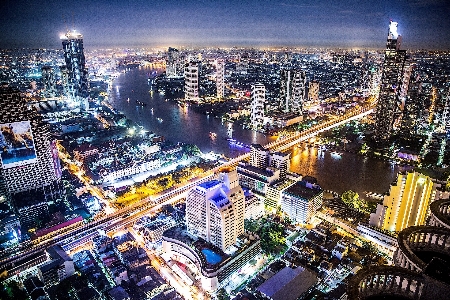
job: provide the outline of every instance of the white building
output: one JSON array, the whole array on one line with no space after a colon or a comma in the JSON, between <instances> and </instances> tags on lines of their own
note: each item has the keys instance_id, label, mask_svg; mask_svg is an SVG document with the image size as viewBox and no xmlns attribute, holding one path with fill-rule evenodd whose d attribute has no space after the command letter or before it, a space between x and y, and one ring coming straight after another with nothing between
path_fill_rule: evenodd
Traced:
<instances>
[{"instance_id":1,"label":"white building","mask_svg":"<svg viewBox=\"0 0 450 300\"><path fill-rule=\"evenodd\" d=\"M309 81L308 96L308 100L313 103L318 103L319 101L319 82L315 81L311 81L310 83Z\"/></svg>"},{"instance_id":2,"label":"white building","mask_svg":"<svg viewBox=\"0 0 450 300\"><path fill-rule=\"evenodd\" d=\"M285 112L292 112L300 114L302 113L303 105L305 98L306 76L305 72L300 70L286 69L281 69L280 94L280 109Z\"/></svg>"},{"instance_id":3,"label":"white building","mask_svg":"<svg viewBox=\"0 0 450 300\"><path fill-rule=\"evenodd\" d=\"M184 77L185 79L184 93L185 91L185 100L196 101L200 100L199 99L199 63L197 62L190 62L185 65Z\"/></svg>"},{"instance_id":4,"label":"white building","mask_svg":"<svg viewBox=\"0 0 450 300\"><path fill-rule=\"evenodd\" d=\"M295 223L305 223L309 222L314 213L321 207L323 198L323 190L318 186L305 181L299 181L282 192L281 208Z\"/></svg>"},{"instance_id":5,"label":"white building","mask_svg":"<svg viewBox=\"0 0 450 300\"><path fill-rule=\"evenodd\" d=\"M219 180L214 180L200 184L189 191L186 201L186 223L188 233L195 237L201 238L211 243L224 251L236 242L236 238L244 232L245 197L242 189L239 185L237 171L226 170L219 175Z\"/></svg>"},{"instance_id":6,"label":"white building","mask_svg":"<svg viewBox=\"0 0 450 300\"><path fill-rule=\"evenodd\" d=\"M251 100L252 98L251 107L251 118L252 128L255 129L262 127L264 125L263 120L264 122L264 115L265 93L265 87L263 84L259 83L255 83L251 88Z\"/></svg>"},{"instance_id":7,"label":"white building","mask_svg":"<svg viewBox=\"0 0 450 300\"><path fill-rule=\"evenodd\" d=\"M224 77L225 65L223 60L222 59L218 59L216 62L216 78L217 98L219 99L223 99L224 97L225 85L224 81Z\"/></svg>"}]
</instances>

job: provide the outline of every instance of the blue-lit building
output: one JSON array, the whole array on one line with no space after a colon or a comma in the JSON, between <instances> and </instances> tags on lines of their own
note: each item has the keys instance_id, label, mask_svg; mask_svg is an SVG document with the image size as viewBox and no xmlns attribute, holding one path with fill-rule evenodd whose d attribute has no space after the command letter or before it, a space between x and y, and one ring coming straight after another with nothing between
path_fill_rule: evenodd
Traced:
<instances>
[{"instance_id":1,"label":"blue-lit building","mask_svg":"<svg viewBox=\"0 0 450 300\"><path fill-rule=\"evenodd\" d=\"M83 44L83 36L75 31L68 31L65 35L61 36L62 44L64 52L64 57L66 64L68 75L68 96L74 101L79 102L82 108L87 109L87 101L89 97L88 82L87 78L88 76L88 71L85 65L85 60Z\"/></svg>"}]
</instances>

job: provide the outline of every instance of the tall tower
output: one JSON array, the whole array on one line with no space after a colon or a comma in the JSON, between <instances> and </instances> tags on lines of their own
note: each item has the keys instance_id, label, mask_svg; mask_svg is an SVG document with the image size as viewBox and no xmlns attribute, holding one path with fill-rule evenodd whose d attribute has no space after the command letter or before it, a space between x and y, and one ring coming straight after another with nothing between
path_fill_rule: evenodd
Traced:
<instances>
[{"instance_id":1,"label":"tall tower","mask_svg":"<svg viewBox=\"0 0 450 300\"><path fill-rule=\"evenodd\" d=\"M302 113L303 105L305 98L306 76L304 72L300 70L288 69L281 69L280 94L280 109L285 112L292 112L300 114Z\"/></svg>"},{"instance_id":2,"label":"tall tower","mask_svg":"<svg viewBox=\"0 0 450 300\"><path fill-rule=\"evenodd\" d=\"M422 91L422 83L418 73L415 72L415 68L413 68L409 81L407 94L405 100L404 108L402 116L401 131L404 136L408 136L417 134L420 128L419 127L423 120L423 111L425 107L423 94Z\"/></svg>"},{"instance_id":3,"label":"tall tower","mask_svg":"<svg viewBox=\"0 0 450 300\"><path fill-rule=\"evenodd\" d=\"M385 53L385 57L381 81L380 90L376 112L375 135L375 140L381 144L385 143L390 137L393 129L394 123L400 112L399 99L403 82L403 75L406 58L406 50L399 50L401 41L401 37L397 32L397 22L390 21L387 43Z\"/></svg>"},{"instance_id":4,"label":"tall tower","mask_svg":"<svg viewBox=\"0 0 450 300\"><path fill-rule=\"evenodd\" d=\"M224 90L225 86L224 81L224 75L225 65L223 60L222 59L218 59L216 63L216 78L217 98L219 99L223 99L224 97Z\"/></svg>"},{"instance_id":5,"label":"tall tower","mask_svg":"<svg viewBox=\"0 0 450 300\"><path fill-rule=\"evenodd\" d=\"M192 235L203 239L215 245L224 251L236 242L236 238L244 232L245 197L242 188L239 186L237 172L236 170L222 170L218 180L211 181L200 184L189 191L186 201L186 223L188 233Z\"/></svg>"},{"instance_id":6,"label":"tall tower","mask_svg":"<svg viewBox=\"0 0 450 300\"><path fill-rule=\"evenodd\" d=\"M61 36L62 44L64 52L64 56L68 73L69 95L72 100L78 102L83 109L87 109L89 96L87 75L88 77L88 72L85 64L85 60L83 44L83 36L75 31L68 31L65 35Z\"/></svg>"},{"instance_id":7,"label":"tall tower","mask_svg":"<svg viewBox=\"0 0 450 300\"><path fill-rule=\"evenodd\" d=\"M55 144L51 142L50 137L49 127L34 110L29 110L25 101L21 96L19 92L8 89L0 88L0 180L0 194L6 192L8 196L21 192L55 185L60 176L59 159L55 150Z\"/></svg>"},{"instance_id":8,"label":"tall tower","mask_svg":"<svg viewBox=\"0 0 450 300\"><path fill-rule=\"evenodd\" d=\"M184 77L185 79L185 85L184 89L185 93L185 100L196 101L200 100L199 99L199 63L194 61L191 61L185 65Z\"/></svg>"},{"instance_id":9,"label":"tall tower","mask_svg":"<svg viewBox=\"0 0 450 300\"><path fill-rule=\"evenodd\" d=\"M265 93L265 87L263 84L259 83L255 83L251 88L251 100L252 98L251 107L251 118L252 128L256 130L257 129L263 126L264 116Z\"/></svg>"},{"instance_id":10,"label":"tall tower","mask_svg":"<svg viewBox=\"0 0 450 300\"><path fill-rule=\"evenodd\" d=\"M179 50L171 47L169 47L167 55L166 66L166 76L169 77L178 77L180 74L180 55Z\"/></svg>"},{"instance_id":11,"label":"tall tower","mask_svg":"<svg viewBox=\"0 0 450 300\"><path fill-rule=\"evenodd\" d=\"M389 193L384 197L383 204L378 204L376 212L371 214L369 224L390 231L400 231L410 226L424 225L426 220L430 200L434 198L436 191L436 186L430 177L416 172L409 172L405 174L399 174L397 178L397 182L391 185Z\"/></svg>"}]
</instances>

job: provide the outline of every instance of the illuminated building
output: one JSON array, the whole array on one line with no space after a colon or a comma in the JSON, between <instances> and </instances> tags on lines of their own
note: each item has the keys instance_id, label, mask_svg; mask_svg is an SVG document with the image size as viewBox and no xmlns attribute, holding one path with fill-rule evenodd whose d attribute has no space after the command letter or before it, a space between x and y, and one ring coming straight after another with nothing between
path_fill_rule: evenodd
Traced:
<instances>
[{"instance_id":1,"label":"illuminated building","mask_svg":"<svg viewBox=\"0 0 450 300\"><path fill-rule=\"evenodd\" d=\"M292 185L282 192L281 203L281 210L288 215L290 219L297 223L307 223L318 209L322 206L323 190L317 185L304 181L300 181Z\"/></svg>"},{"instance_id":2,"label":"illuminated building","mask_svg":"<svg viewBox=\"0 0 450 300\"><path fill-rule=\"evenodd\" d=\"M185 93L185 100L194 101L198 101L199 99L199 63L197 62L190 62L185 65L184 75L185 81L184 91Z\"/></svg>"},{"instance_id":3,"label":"illuminated building","mask_svg":"<svg viewBox=\"0 0 450 300\"><path fill-rule=\"evenodd\" d=\"M399 174L396 182L392 184L389 193L384 196L383 204L378 204L376 212L371 214L369 224L380 228L386 230L398 232L410 226L424 225L426 220L430 200L434 199L436 191L436 184L432 181L430 177L424 175L413 171L405 174Z\"/></svg>"},{"instance_id":4,"label":"illuminated building","mask_svg":"<svg viewBox=\"0 0 450 300\"><path fill-rule=\"evenodd\" d=\"M419 133L420 126L422 122L424 117L423 112L425 108L424 97L422 90L422 83L419 76L413 68L412 74L409 80L409 85L407 94L405 98L404 108L403 110L401 128L402 135L406 136L415 135Z\"/></svg>"},{"instance_id":5,"label":"illuminated building","mask_svg":"<svg viewBox=\"0 0 450 300\"><path fill-rule=\"evenodd\" d=\"M310 83L309 81L308 96L308 101L315 103L318 103L319 101L319 82L315 81L311 81Z\"/></svg>"},{"instance_id":6,"label":"illuminated building","mask_svg":"<svg viewBox=\"0 0 450 300\"><path fill-rule=\"evenodd\" d=\"M219 180L213 180L200 184L189 191L186 201L186 223L188 233L195 237L204 239L224 251L235 243L238 236L244 233L245 196L243 191L239 184L236 170L219 173Z\"/></svg>"},{"instance_id":7,"label":"illuminated building","mask_svg":"<svg viewBox=\"0 0 450 300\"><path fill-rule=\"evenodd\" d=\"M280 170L280 179L285 179L288 172L289 172L290 168L290 153L276 152L274 152L269 154L269 166L274 168L278 170Z\"/></svg>"},{"instance_id":8,"label":"illuminated building","mask_svg":"<svg viewBox=\"0 0 450 300\"><path fill-rule=\"evenodd\" d=\"M54 70L52 67L48 66L44 66L41 70L42 76L42 81L44 85L43 94L44 97L47 98L55 97L56 95L56 79L55 75Z\"/></svg>"},{"instance_id":9,"label":"illuminated building","mask_svg":"<svg viewBox=\"0 0 450 300\"><path fill-rule=\"evenodd\" d=\"M267 167L268 165L269 159L269 155L270 151L258 144L253 144L251 145L250 156L250 164L255 167L263 169Z\"/></svg>"},{"instance_id":10,"label":"illuminated building","mask_svg":"<svg viewBox=\"0 0 450 300\"><path fill-rule=\"evenodd\" d=\"M393 130L394 124L400 113L400 98L403 82L404 67L406 59L406 50L400 50L401 37L397 32L397 22L391 22L390 23L383 67L380 89L376 111L375 132L375 140L380 143L386 142L390 137Z\"/></svg>"},{"instance_id":11,"label":"illuminated building","mask_svg":"<svg viewBox=\"0 0 450 300\"><path fill-rule=\"evenodd\" d=\"M52 285L57 284L66 278L72 276L75 272L74 265L73 261L62 248L59 244L58 246L54 246L46 250L50 261L38 267L38 274L40 279L47 287Z\"/></svg>"},{"instance_id":12,"label":"illuminated building","mask_svg":"<svg viewBox=\"0 0 450 300\"><path fill-rule=\"evenodd\" d=\"M85 60L83 44L83 36L75 31L68 31L66 34L61 36L62 44L64 52L64 57L68 73L69 95L72 101L78 102L81 108L86 109L88 108L89 91L88 90L88 79L87 81L88 72L85 64Z\"/></svg>"},{"instance_id":13,"label":"illuminated building","mask_svg":"<svg viewBox=\"0 0 450 300\"><path fill-rule=\"evenodd\" d=\"M0 187L0 197L2 192L6 194L8 199L12 195L20 192L44 188L47 190L56 191L61 173L60 164L55 143L50 140L49 126L42 119L34 110L29 110L25 101L18 92L10 89L0 89L0 159L1 163L0 168L0 177L2 184Z\"/></svg>"},{"instance_id":14,"label":"illuminated building","mask_svg":"<svg viewBox=\"0 0 450 300\"><path fill-rule=\"evenodd\" d=\"M441 120L441 126L442 130L446 132L448 136L450 133L450 90L447 94L444 105L444 107Z\"/></svg>"},{"instance_id":15,"label":"illuminated building","mask_svg":"<svg viewBox=\"0 0 450 300\"><path fill-rule=\"evenodd\" d=\"M306 77L305 72L300 70L288 69L281 69L280 94L280 109L285 112L293 112L298 114L302 114L303 105L305 98Z\"/></svg>"},{"instance_id":16,"label":"illuminated building","mask_svg":"<svg viewBox=\"0 0 450 300\"><path fill-rule=\"evenodd\" d=\"M251 88L251 125L254 130L259 128L263 126L264 120L264 116L265 94L265 86L260 83L255 83Z\"/></svg>"},{"instance_id":17,"label":"illuminated building","mask_svg":"<svg viewBox=\"0 0 450 300\"><path fill-rule=\"evenodd\" d=\"M167 55L166 66L166 76L170 78L171 77L178 77L183 74L182 73L183 71L181 66L182 66L179 50L171 47L169 47Z\"/></svg>"},{"instance_id":18,"label":"illuminated building","mask_svg":"<svg viewBox=\"0 0 450 300\"><path fill-rule=\"evenodd\" d=\"M224 79L224 75L225 65L223 60L222 59L218 59L216 63L216 82L217 94L217 98L220 99L224 98L224 90L225 86Z\"/></svg>"}]
</instances>

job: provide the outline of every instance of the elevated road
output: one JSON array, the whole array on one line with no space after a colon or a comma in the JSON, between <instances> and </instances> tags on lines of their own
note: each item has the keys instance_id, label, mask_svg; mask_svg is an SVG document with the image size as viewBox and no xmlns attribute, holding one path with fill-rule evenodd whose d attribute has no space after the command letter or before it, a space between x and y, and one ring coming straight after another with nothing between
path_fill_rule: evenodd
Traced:
<instances>
[{"instance_id":1,"label":"elevated road","mask_svg":"<svg viewBox=\"0 0 450 300\"><path fill-rule=\"evenodd\" d=\"M235 166L241 161L248 159L250 154L248 153L237 157L205 173L202 177L193 179L181 186L171 188L157 195L148 197L139 201L134 204L98 218L91 222L75 227L67 229L63 229L59 231L39 238L9 253L5 251L0 255L0 270L7 270L10 276L19 271L27 267L26 263L27 257L32 257L50 247L58 244L69 249L87 241L91 240L98 235L99 230L108 231L128 224L159 206L163 204L168 204L176 202L181 197L185 195L191 188L200 183L213 179L220 168L230 166ZM308 139L322 132L341 125L353 120L359 119L373 112L373 103L353 108L347 113L343 115L316 125L302 132L297 132L279 139L264 146L264 148L274 151L282 151L288 149L298 143Z\"/></svg>"}]
</instances>

